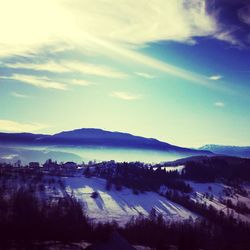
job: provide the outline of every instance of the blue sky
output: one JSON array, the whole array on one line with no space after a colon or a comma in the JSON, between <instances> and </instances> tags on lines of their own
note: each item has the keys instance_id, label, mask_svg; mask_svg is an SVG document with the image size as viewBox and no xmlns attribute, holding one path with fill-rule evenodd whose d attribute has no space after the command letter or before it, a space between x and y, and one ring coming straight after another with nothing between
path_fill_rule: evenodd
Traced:
<instances>
[{"instance_id":1,"label":"blue sky","mask_svg":"<svg viewBox=\"0 0 250 250\"><path fill-rule=\"evenodd\" d=\"M147 1L119 0L115 1L71 0L11 0L0 3L0 90L0 131L15 132L54 133L64 130L85 127L101 128L113 131L121 131L148 137L153 137L176 145L196 147L207 143L237 145L250 145L250 49L250 6L246 1L216 0L211 1L195 0L157 0Z\"/></svg>"}]
</instances>

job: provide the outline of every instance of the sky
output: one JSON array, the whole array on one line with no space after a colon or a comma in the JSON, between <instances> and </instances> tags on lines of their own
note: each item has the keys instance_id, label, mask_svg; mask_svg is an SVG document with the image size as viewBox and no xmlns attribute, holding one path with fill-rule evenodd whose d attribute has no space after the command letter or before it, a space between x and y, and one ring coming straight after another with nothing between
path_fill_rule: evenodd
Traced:
<instances>
[{"instance_id":1,"label":"sky","mask_svg":"<svg viewBox=\"0 0 250 250\"><path fill-rule=\"evenodd\" d=\"M180 146L197 147L207 144L240 145L250 145L250 2L243 0L150 0L115 0L0 0L0 132L27 132L52 134L57 132L79 128L101 128L106 130L125 132L157 139Z\"/></svg>"}]
</instances>

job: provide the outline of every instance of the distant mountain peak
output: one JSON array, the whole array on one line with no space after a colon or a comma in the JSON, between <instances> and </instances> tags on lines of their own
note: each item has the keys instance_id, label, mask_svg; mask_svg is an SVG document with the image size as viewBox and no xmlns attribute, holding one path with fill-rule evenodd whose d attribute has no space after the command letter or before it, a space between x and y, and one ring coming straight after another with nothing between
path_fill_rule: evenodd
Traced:
<instances>
[{"instance_id":1,"label":"distant mountain peak","mask_svg":"<svg viewBox=\"0 0 250 250\"><path fill-rule=\"evenodd\" d=\"M125 132L114 131L110 131L98 128L79 128L81 129L76 129L67 131L63 131L59 133L54 134L53 136L65 136L63 137L72 136L77 136L75 137L84 136L89 136L87 135L94 136L99 136L116 137L118 136L122 138L141 138L157 142L161 143L165 143L169 145L172 145L165 142L162 142L156 139L152 138L148 138L140 136L138 136Z\"/></svg>"},{"instance_id":2,"label":"distant mountain peak","mask_svg":"<svg viewBox=\"0 0 250 250\"><path fill-rule=\"evenodd\" d=\"M216 154L226 155L230 156L243 157L250 157L250 146L241 146L223 145L211 144L207 144L197 149L202 150L208 150Z\"/></svg>"}]
</instances>

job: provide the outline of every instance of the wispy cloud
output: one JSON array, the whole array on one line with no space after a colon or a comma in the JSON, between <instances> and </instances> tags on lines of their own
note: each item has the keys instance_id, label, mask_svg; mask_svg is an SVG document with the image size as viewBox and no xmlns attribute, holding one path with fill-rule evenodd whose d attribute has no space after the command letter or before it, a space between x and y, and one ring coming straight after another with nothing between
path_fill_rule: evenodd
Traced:
<instances>
[{"instance_id":1,"label":"wispy cloud","mask_svg":"<svg viewBox=\"0 0 250 250\"><path fill-rule=\"evenodd\" d=\"M12 80L19 81L23 83L31 85L39 88L52 89L63 90L67 90L67 86L63 83L57 82L45 76L23 75L25 74L13 74L12 76L8 76L0 77L2 79L7 79Z\"/></svg>"},{"instance_id":2,"label":"wispy cloud","mask_svg":"<svg viewBox=\"0 0 250 250\"><path fill-rule=\"evenodd\" d=\"M246 24L250 25L250 5L248 4L246 4L246 5L239 9L238 12L238 16L240 20Z\"/></svg>"},{"instance_id":3,"label":"wispy cloud","mask_svg":"<svg viewBox=\"0 0 250 250\"><path fill-rule=\"evenodd\" d=\"M214 37L219 40L224 41L236 46L241 46L241 43L237 40L233 34L234 33L233 31L229 29L230 30L223 30L215 34Z\"/></svg>"},{"instance_id":4,"label":"wispy cloud","mask_svg":"<svg viewBox=\"0 0 250 250\"><path fill-rule=\"evenodd\" d=\"M22 123L10 120L0 120L0 131L11 132L33 132L41 130L48 127L48 126L43 124L37 123Z\"/></svg>"},{"instance_id":5,"label":"wispy cloud","mask_svg":"<svg viewBox=\"0 0 250 250\"><path fill-rule=\"evenodd\" d=\"M224 106L225 108L225 103L220 101L218 101L214 103L214 106L223 108Z\"/></svg>"},{"instance_id":6,"label":"wispy cloud","mask_svg":"<svg viewBox=\"0 0 250 250\"><path fill-rule=\"evenodd\" d=\"M125 92L115 91L116 92L112 92L111 95L113 97L124 100L129 101L139 99L143 96L139 95L137 95Z\"/></svg>"},{"instance_id":7,"label":"wispy cloud","mask_svg":"<svg viewBox=\"0 0 250 250\"><path fill-rule=\"evenodd\" d=\"M209 79L215 81L219 80L223 78L221 75L213 75L209 77Z\"/></svg>"},{"instance_id":8,"label":"wispy cloud","mask_svg":"<svg viewBox=\"0 0 250 250\"><path fill-rule=\"evenodd\" d=\"M135 74L141 77L149 79L154 79L155 77L156 76L147 73L141 72L135 72Z\"/></svg>"},{"instance_id":9,"label":"wispy cloud","mask_svg":"<svg viewBox=\"0 0 250 250\"><path fill-rule=\"evenodd\" d=\"M250 15L250 8L249 1L243 0L234 1L232 0L225 1L219 0L210 1L206 1L207 8L207 12L215 18L218 28L218 29L214 36L216 38L231 44L237 47L242 48L249 47L250 43L249 35Z\"/></svg>"},{"instance_id":10,"label":"wispy cloud","mask_svg":"<svg viewBox=\"0 0 250 250\"><path fill-rule=\"evenodd\" d=\"M15 97L20 98L25 98L23 99L27 98L31 98L29 97L31 96L27 95L21 93L15 92L11 92L10 94Z\"/></svg>"},{"instance_id":11,"label":"wispy cloud","mask_svg":"<svg viewBox=\"0 0 250 250\"><path fill-rule=\"evenodd\" d=\"M0 157L1 159L6 160L11 160L18 156L18 154L8 154L10 155L5 155Z\"/></svg>"},{"instance_id":12,"label":"wispy cloud","mask_svg":"<svg viewBox=\"0 0 250 250\"><path fill-rule=\"evenodd\" d=\"M46 76L27 75L21 74L14 74L10 76L0 76L0 79L5 79L17 81L34 86L39 88L52 89L63 90L67 90L69 89L69 85L73 85L84 86L94 85L94 83L87 81L83 79L69 79L68 78L67 83L61 82L56 81ZM17 92L14 91L14 92L9 93L13 96L19 98L29 98L30 96Z\"/></svg>"},{"instance_id":13,"label":"wispy cloud","mask_svg":"<svg viewBox=\"0 0 250 250\"><path fill-rule=\"evenodd\" d=\"M70 72L71 70L59 63L52 61L48 61L44 63L6 63L5 66L9 68L18 69L29 69L39 71L46 71L50 72L61 73Z\"/></svg>"},{"instance_id":14,"label":"wispy cloud","mask_svg":"<svg viewBox=\"0 0 250 250\"><path fill-rule=\"evenodd\" d=\"M126 77L127 75L124 73L113 69L106 66L100 65L91 64L78 61L63 60L61 61L49 61L42 63L8 63L4 65L7 67L17 69L29 69L39 71L44 71L56 73L80 73L90 75L98 76L100 77L119 78L121 79Z\"/></svg>"},{"instance_id":15,"label":"wispy cloud","mask_svg":"<svg viewBox=\"0 0 250 250\"><path fill-rule=\"evenodd\" d=\"M83 80L74 79L69 82L69 83L73 85L86 86L93 85L93 83L85 80Z\"/></svg>"}]
</instances>

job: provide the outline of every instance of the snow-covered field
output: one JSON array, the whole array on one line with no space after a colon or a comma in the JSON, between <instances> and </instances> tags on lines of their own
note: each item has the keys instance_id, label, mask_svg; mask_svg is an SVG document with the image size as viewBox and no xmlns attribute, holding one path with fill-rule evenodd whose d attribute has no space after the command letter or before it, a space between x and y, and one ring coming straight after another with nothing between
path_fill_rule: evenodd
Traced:
<instances>
[{"instance_id":1,"label":"snow-covered field","mask_svg":"<svg viewBox=\"0 0 250 250\"><path fill-rule=\"evenodd\" d=\"M87 215L92 219L102 222L116 220L118 223L123 224L127 222L131 217L141 215L149 215L149 214L153 207L157 212L162 214L166 218L177 220L185 220L191 217L194 219L198 217L194 214L176 203L170 201L154 192L146 192L142 194L141 193L137 195L133 194L132 190L124 187L121 191L117 191L113 188L108 192L105 187L106 181L103 179L92 177L93 178L79 177L65 177L64 179L66 186L66 190L69 192L73 191L76 197L83 202ZM100 195L95 199L91 198L91 194L96 191Z\"/></svg>"}]
</instances>

